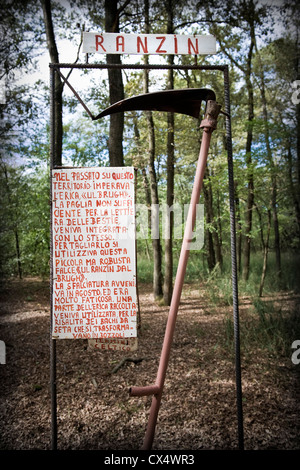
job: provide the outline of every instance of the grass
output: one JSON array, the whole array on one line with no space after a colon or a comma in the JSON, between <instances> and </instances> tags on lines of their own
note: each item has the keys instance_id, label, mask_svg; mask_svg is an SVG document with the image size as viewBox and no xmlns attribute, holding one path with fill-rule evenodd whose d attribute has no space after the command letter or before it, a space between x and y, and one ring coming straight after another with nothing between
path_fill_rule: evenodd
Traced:
<instances>
[{"instance_id":1,"label":"grass","mask_svg":"<svg viewBox=\"0 0 300 470\"><path fill-rule=\"evenodd\" d=\"M204 285L207 290L211 290L210 294L212 302L218 303L222 300L227 304L232 302L231 293L231 259L230 254L224 257L222 272L217 265L213 271L209 271L204 260L203 254L195 253L191 252L188 262L185 277L185 283L192 283L199 282L199 285ZM263 292L263 295L269 295L283 290L288 291L300 292L300 272L299 268L300 260L300 256L293 253L284 253L282 256L282 274L281 279L278 278L275 266L275 258L272 253L269 256L268 269ZM240 294L245 295L258 296L263 259L261 254L257 253L251 256L250 276L247 281L242 281L242 276L238 274L239 279L238 284ZM153 261L148 259L144 253L138 253L137 258L137 269L139 282L144 283L151 283L153 275ZM174 279L176 274L178 258L174 255L174 266L173 273Z\"/></svg>"},{"instance_id":2,"label":"grass","mask_svg":"<svg viewBox=\"0 0 300 470\"><path fill-rule=\"evenodd\" d=\"M262 255L257 253L252 255L249 278L247 282L239 279L238 283L239 297L248 297L250 304L250 311L246 318L240 318L240 327L241 347L247 352L255 347L266 349L270 354L281 355L291 355L291 343L296 339L300 339L300 318L294 306L290 305L283 310L279 297L282 293L290 292L295 294L300 293L299 257L294 253L283 253L282 258L282 275L280 279L277 275L275 267L275 258L271 252L269 257L267 274L262 297L258 296L262 266ZM218 266L213 271L209 272L204 262L203 254L191 253L189 259L185 279L186 283L199 283L199 289L204 290L211 308L217 309L221 306L232 306L231 260L230 255L225 257L222 272ZM152 282L152 276L153 264L141 254L138 258L138 282ZM224 327L225 335L224 344L227 349L232 348L233 336L234 332L232 314L224 315ZM174 277L177 267L174 258Z\"/></svg>"},{"instance_id":3,"label":"grass","mask_svg":"<svg viewBox=\"0 0 300 470\"><path fill-rule=\"evenodd\" d=\"M246 355L253 350L264 350L274 357L291 357L291 346L294 340L300 337L300 320L299 316L294 308L283 310L281 306L272 301L267 301L259 299L253 299L248 317L240 317L240 337L241 349ZM232 315L227 314L224 319L224 332L225 330L223 345L227 350L233 350L233 338L234 332Z\"/></svg>"}]
</instances>

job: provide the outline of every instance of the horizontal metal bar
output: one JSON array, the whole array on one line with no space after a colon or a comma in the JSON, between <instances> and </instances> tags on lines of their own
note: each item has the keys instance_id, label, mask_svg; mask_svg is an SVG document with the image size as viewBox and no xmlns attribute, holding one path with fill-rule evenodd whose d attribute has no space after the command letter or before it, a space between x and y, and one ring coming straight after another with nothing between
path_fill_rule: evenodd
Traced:
<instances>
[{"instance_id":1,"label":"horizontal metal bar","mask_svg":"<svg viewBox=\"0 0 300 470\"><path fill-rule=\"evenodd\" d=\"M155 394L159 393L160 389L158 385L149 385L151 386L135 387L131 387L129 390L130 397L131 396L142 396L157 395Z\"/></svg>"},{"instance_id":2,"label":"horizontal metal bar","mask_svg":"<svg viewBox=\"0 0 300 470\"><path fill-rule=\"evenodd\" d=\"M179 70L215 70L224 71L229 65L185 65L167 64L163 65L157 64L85 64L87 63L82 64L54 63L50 63L49 66L51 68L73 68L80 69L143 69L166 70L170 69Z\"/></svg>"}]
</instances>

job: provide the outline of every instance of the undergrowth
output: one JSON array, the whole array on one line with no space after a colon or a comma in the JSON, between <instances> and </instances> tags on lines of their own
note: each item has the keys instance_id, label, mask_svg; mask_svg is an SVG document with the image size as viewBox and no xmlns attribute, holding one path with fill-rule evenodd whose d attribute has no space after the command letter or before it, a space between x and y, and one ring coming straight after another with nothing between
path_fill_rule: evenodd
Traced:
<instances>
[{"instance_id":1,"label":"undergrowth","mask_svg":"<svg viewBox=\"0 0 300 470\"><path fill-rule=\"evenodd\" d=\"M259 298L259 289L262 265L262 257L259 253L252 256L249 279L245 283L238 274L238 298L247 298L250 308L246 317L239 316L239 325L241 349L246 352L256 348L265 350L272 355L281 356L291 356L291 345L293 341L300 338L300 317L297 313L297 303L280 301L281 293L289 293L290 298L299 294L300 274L298 269L299 257L292 253L287 253L282 256L282 274L279 279L275 269L275 258L270 253L266 279L262 296ZM221 307L231 306L233 301L231 275L231 260L230 255L225 258L222 269L217 265L213 271L208 270L201 254L197 253L190 253L185 279L185 283L199 283L199 291L203 292L211 311L216 311ZM228 352L233 350L234 334L234 322L232 312L224 315L224 330L223 345ZM153 266L150 260L141 255L138 259L138 276L139 282L152 282ZM174 272L175 277L177 267L175 261Z\"/></svg>"}]
</instances>

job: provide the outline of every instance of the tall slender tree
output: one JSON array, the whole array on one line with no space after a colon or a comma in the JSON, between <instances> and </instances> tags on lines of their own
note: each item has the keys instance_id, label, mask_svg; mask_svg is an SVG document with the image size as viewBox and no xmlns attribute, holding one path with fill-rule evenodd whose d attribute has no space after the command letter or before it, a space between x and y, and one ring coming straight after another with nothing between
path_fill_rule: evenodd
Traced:
<instances>
[{"instance_id":1,"label":"tall slender tree","mask_svg":"<svg viewBox=\"0 0 300 470\"><path fill-rule=\"evenodd\" d=\"M281 276L281 260L280 237L279 231L278 208L277 171L272 152L270 138L269 123L270 125L268 106L265 85L265 76L262 62L259 50L257 44L256 38L254 36L255 49L258 62L259 87L260 91L262 106L264 128L263 130L265 139L266 153L271 175L271 207L273 219L274 239L274 244L277 274L280 279Z\"/></svg>"},{"instance_id":2,"label":"tall slender tree","mask_svg":"<svg viewBox=\"0 0 300 470\"><path fill-rule=\"evenodd\" d=\"M166 203L168 208L166 220L165 252L165 260L164 283L163 292L164 290L164 302L166 305L170 305L172 296L173 284L173 236L174 216L172 208L174 201L174 157L175 153L174 144L174 113L167 113L167 188ZM171 34L174 33L174 4L173 0L166 0L167 20L167 34ZM167 89L174 89L174 73L173 69L168 69L168 78ZM174 63L174 59L173 55L168 55L168 64L171 65Z\"/></svg>"},{"instance_id":3,"label":"tall slender tree","mask_svg":"<svg viewBox=\"0 0 300 470\"><path fill-rule=\"evenodd\" d=\"M54 86L54 110L53 110L55 118L54 123L54 137L55 135L54 144L54 166L62 166L62 151L63 129L63 83L58 73L55 73L54 78L55 81ZM59 56L54 31L52 16L51 0L41 0L41 5L42 5L45 28L48 49L50 57L51 63L59 63Z\"/></svg>"},{"instance_id":4,"label":"tall slender tree","mask_svg":"<svg viewBox=\"0 0 300 470\"><path fill-rule=\"evenodd\" d=\"M253 143L254 105L253 62L255 47L255 30L258 25L261 25L266 14L266 9L262 6L257 5L253 0L245 0L241 2L234 1L227 4L224 11L224 3L217 0L205 6L206 12L206 17L211 23L211 31L218 39L222 53L230 60L233 65L242 72L244 78L247 95L247 116L246 131L245 158L247 177L247 193L244 220L244 235L242 273L244 281L249 279L251 247L254 202L254 183L253 164L252 147ZM223 21L233 28L238 27L244 35L247 35L248 41L243 43L243 55L237 59L235 55L235 51L230 50L227 43L223 26L220 26L217 18L220 13L223 9ZM242 48L236 45L236 51ZM233 38L225 32L227 37Z\"/></svg>"},{"instance_id":5,"label":"tall slender tree","mask_svg":"<svg viewBox=\"0 0 300 470\"><path fill-rule=\"evenodd\" d=\"M110 115L110 120L109 139L108 143L110 166L124 166L123 147L124 115L124 112ZM116 33L120 31L120 22L119 20L121 11L124 9L129 2L127 1L118 9L118 0L105 0L105 28L106 32L112 32ZM122 70L119 68L108 68L109 89L110 103L111 104L124 99L124 89L122 75ZM107 54L106 59L108 65L121 65L121 60L120 55L114 54Z\"/></svg>"},{"instance_id":6,"label":"tall slender tree","mask_svg":"<svg viewBox=\"0 0 300 470\"><path fill-rule=\"evenodd\" d=\"M148 130L148 167L150 184L151 204L151 212L152 226L154 229L158 227L159 207L159 202L155 162L155 130L153 116L151 111L145 111ZM153 292L155 299L160 299L163 295L162 268L162 253L159 229L152 232L153 261L154 265L153 270ZM145 14L145 33L149 35L150 31L149 4L149 0L144 0ZM149 93L149 71L145 68L143 78L143 89L144 93ZM146 65L149 63L148 56L144 56L144 61Z\"/></svg>"}]
</instances>

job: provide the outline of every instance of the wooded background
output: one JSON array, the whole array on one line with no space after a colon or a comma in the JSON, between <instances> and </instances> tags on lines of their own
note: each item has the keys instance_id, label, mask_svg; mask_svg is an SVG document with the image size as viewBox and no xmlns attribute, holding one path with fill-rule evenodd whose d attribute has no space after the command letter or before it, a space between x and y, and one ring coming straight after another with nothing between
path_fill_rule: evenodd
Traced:
<instances>
[{"instance_id":1,"label":"wooded background","mask_svg":"<svg viewBox=\"0 0 300 470\"><path fill-rule=\"evenodd\" d=\"M217 65L229 64L235 191L238 265L240 282L262 295L263 288L294 288L299 280L300 182L300 88L298 34L299 16L296 1L221 1L171 0L41 1L1 0L1 43L0 47L1 111L0 189L1 193L0 277L49 276L50 224L49 185L49 139L50 119L49 62L83 63L87 59L81 51L82 31L138 33L212 34L217 38L218 53L211 56L185 56L141 57L89 55L89 63L141 63ZM55 82L56 124L56 156L63 165L82 166L112 166L131 165L138 169L137 202L151 208L151 204L185 205L189 203L201 137L200 120L176 114L155 112L130 112L93 122L60 79ZM213 136L200 203L204 204L205 224L204 247L199 251L191 252L186 279L205 281L213 277L225 280L230 278L230 234L227 160L224 118L220 117L218 127ZM70 73L70 81L89 105L100 112L110 104L126 97L157 90L185 88L212 88L224 110L224 86L222 73L215 71L176 70L160 71L115 70L89 73L83 70ZM169 305L172 292L172 285L182 240L176 237L152 239L150 231L147 238L138 240L138 278L140 282L153 282L154 296Z\"/></svg>"}]
</instances>

